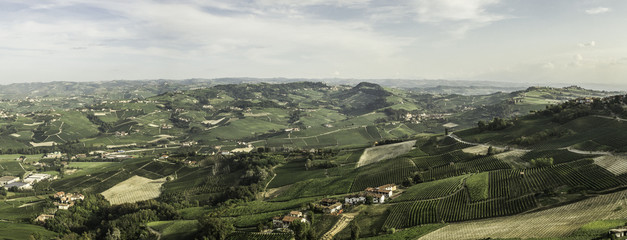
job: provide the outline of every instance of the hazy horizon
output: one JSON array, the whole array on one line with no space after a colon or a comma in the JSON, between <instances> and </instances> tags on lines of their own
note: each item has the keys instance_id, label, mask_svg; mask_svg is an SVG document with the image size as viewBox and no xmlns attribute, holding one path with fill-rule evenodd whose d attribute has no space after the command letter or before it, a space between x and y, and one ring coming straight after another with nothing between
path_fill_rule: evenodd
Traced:
<instances>
[{"instance_id":1,"label":"hazy horizon","mask_svg":"<svg viewBox=\"0 0 627 240\"><path fill-rule=\"evenodd\" d=\"M626 89L623 76L627 76L627 48L622 24L626 19L627 2L600 0L596 1L448 0L408 0L396 2L362 0L252 1L114 1L98 2L75 0L26 2L10 0L0 2L0 24L2 28L0 50L0 83L67 81L106 81L118 79L179 79L248 76L255 78L356 79L430 79L508 82L552 85L563 84L586 86L620 86L621 90Z\"/></svg>"}]
</instances>

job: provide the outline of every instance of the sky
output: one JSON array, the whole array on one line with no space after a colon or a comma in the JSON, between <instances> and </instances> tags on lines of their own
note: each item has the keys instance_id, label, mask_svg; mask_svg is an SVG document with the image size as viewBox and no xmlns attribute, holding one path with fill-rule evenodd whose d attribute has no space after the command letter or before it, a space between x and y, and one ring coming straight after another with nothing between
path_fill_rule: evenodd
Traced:
<instances>
[{"instance_id":1,"label":"sky","mask_svg":"<svg viewBox=\"0 0 627 240\"><path fill-rule=\"evenodd\" d=\"M163 0L156 1L126 0L91 1L79 0L37 1L1 0L0 5L0 83L56 81L97 81L106 80L216 78L225 77L252 77L388 79L437 79L515 82L627 85L627 30L627 1L619 0L302 0Z\"/></svg>"}]
</instances>

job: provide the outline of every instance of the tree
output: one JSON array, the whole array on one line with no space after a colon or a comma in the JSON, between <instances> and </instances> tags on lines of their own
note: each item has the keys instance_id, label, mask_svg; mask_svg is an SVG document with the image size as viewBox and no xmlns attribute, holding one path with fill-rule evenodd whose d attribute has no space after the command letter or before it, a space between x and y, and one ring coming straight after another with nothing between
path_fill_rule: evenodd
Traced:
<instances>
[{"instance_id":1,"label":"tree","mask_svg":"<svg viewBox=\"0 0 627 240\"><path fill-rule=\"evenodd\" d=\"M485 155L491 156L489 155L494 155L495 152L494 151L493 147L491 146L490 145L487 151L487 154Z\"/></svg>"},{"instance_id":2,"label":"tree","mask_svg":"<svg viewBox=\"0 0 627 240\"><path fill-rule=\"evenodd\" d=\"M289 228L293 230L295 239L298 240L315 240L315 232L313 228L311 227L309 223L304 223L299 221L295 221L291 223Z\"/></svg>"},{"instance_id":3,"label":"tree","mask_svg":"<svg viewBox=\"0 0 627 240\"><path fill-rule=\"evenodd\" d=\"M199 231L198 234L198 238L202 239L215 240L224 240L231 233L235 230L232 223L228 222L216 217L204 216L198 220L198 227Z\"/></svg>"},{"instance_id":4,"label":"tree","mask_svg":"<svg viewBox=\"0 0 627 240\"><path fill-rule=\"evenodd\" d=\"M371 196L367 196L366 199L365 203L368 204L372 204L374 202L374 198Z\"/></svg>"},{"instance_id":5,"label":"tree","mask_svg":"<svg viewBox=\"0 0 627 240\"><path fill-rule=\"evenodd\" d=\"M486 127L486 122L482 120L479 120L477 124L480 131L483 131Z\"/></svg>"},{"instance_id":6,"label":"tree","mask_svg":"<svg viewBox=\"0 0 627 240\"><path fill-rule=\"evenodd\" d=\"M351 231L351 240L354 240L359 239L360 233L360 228L354 221L352 222L351 223L350 229Z\"/></svg>"},{"instance_id":7,"label":"tree","mask_svg":"<svg viewBox=\"0 0 627 240\"><path fill-rule=\"evenodd\" d=\"M307 170L313 166L311 165L313 165L311 160L309 159L307 159L305 164L306 170Z\"/></svg>"},{"instance_id":8,"label":"tree","mask_svg":"<svg viewBox=\"0 0 627 240\"><path fill-rule=\"evenodd\" d=\"M310 211L311 215L310 216L310 222L313 226L315 219L315 213L312 211Z\"/></svg>"},{"instance_id":9,"label":"tree","mask_svg":"<svg viewBox=\"0 0 627 240\"><path fill-rule=\"evenodd\" d=\"M547 158L545 157L541 158L532 159L531 162L532 165L538 167L545 167L552 166L554 161L555 160L551 157Z\"/></svg>"}]
</instances>

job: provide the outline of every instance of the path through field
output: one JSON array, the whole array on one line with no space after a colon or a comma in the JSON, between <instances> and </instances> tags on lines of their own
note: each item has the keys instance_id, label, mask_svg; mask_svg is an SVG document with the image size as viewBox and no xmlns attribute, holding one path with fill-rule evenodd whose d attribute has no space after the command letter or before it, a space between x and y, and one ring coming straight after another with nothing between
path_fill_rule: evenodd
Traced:
<instances>
[{"instance_id":1,"label":"path through field","mask_svg":"<svg viewBox=\"0 0 627 240\"><path fill-rule=\"evenodd\" d=\"M333 239L334 236L348 226L349 223L354 219L355 215L355 213L345 213L347 214L342 214L341 218L337 221L335 225L326 233L321 237L321 240L329 240Z\"/></svg>"},{"instance_id":2,"label":"path through field","mask_svg":"<svg viewBox=\"0 0 627 240\"><path fill-rule=\"evenodd\" d=\"M562 148L574 153L585 155L611 155L613 154L609 152L599 151L588 151L578 150L571 147L565 147L567 148Z\"/></svg>"},{"instance_id":3,"label":"path through field","mask_svg":"<svg viewBox=\"0 0 627 240\"><path fill-rule=\"evenodd\" d=\"M624 219L627 214L627 190L623 191L591 198L567 205L542 211L511 216L495 218L451 224L419 238L423 240L440 239L473 239L496 238L539 238L562 237L568 236L587 223L598 220Z\"/></svg>"},{"instance_id":4,"label":"path through field","mask_svg":"<svg viewBox=\"0 0 627 240\"><path fill-rule=\"evenodd\" d=\"M453 133L449 133L447 136L451 137L453 139L461 143L462 143L475 146L485 146L489 147L491 146L496 150L504 151L507 150L515 150L529 152L530 150L525 149L521 149L515 148L508 146L502 147L504 146L498 146L485 143L478 143L468 142L463 140L457 136Z\"/></svg>"}]
</instances>

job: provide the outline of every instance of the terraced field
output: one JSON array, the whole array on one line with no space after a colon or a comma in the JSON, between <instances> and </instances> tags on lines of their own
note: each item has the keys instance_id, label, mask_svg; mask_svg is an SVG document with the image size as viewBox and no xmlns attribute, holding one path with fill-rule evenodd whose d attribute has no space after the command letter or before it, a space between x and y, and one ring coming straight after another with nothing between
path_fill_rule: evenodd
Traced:
<instances>
[{"instance_id":1,"label":"terraced field","mask_svg":"<svg viewBox=\"0 0 627 240\"><path fill-rule=\"evenodd\" d=\"M413 146L415 145L416 141L414 140L400 143L390 144L368 148L364 151L359 160L356 167L360 167L380 161L393 158L404 154L410 151Z\"/></svg>"},{"instance_id":2,"label":"terraced field","mask_svg":"<svg viewBox=\"0 0 627 240\"><path fill-rule=\"evenodd\" d=\"M161 185L165 182L165 178L153 180L148 178L138 176L134 176L126 180L117 184L111 188L101 193L112 205L135 202L157 198L161 192Z\"/></svg>"},{"instance_id":3,"label":"terraced field","mask_svg":"<svg viewBox=\"0 0 627 240\"><path fill-rule=\"evenodd\" d=\"M426 235L420 239L427 240L450 239L451 235L458 239L512 238L536 238L567 237L585 224L597 220L624 219L627 214L627 190L620 192L599 196L571 204L538 212L517 215L513 216L451 224Z\"/></svg>"}]
</instances>

